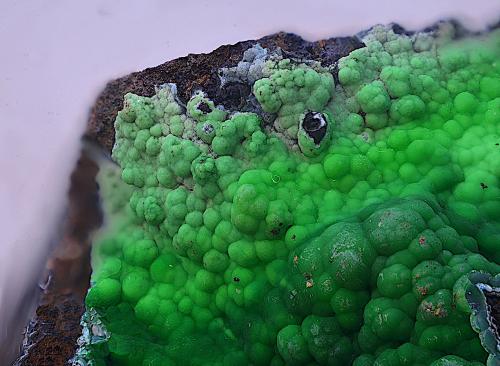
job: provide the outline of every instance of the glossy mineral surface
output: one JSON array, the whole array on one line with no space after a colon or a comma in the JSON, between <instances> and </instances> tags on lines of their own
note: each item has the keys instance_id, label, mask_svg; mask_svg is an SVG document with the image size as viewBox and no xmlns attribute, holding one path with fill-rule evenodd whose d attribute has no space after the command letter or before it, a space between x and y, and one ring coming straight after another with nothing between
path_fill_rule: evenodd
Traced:
<instances>
[{"instance_id":1,"label":"glossy mineral surface","mask_svg":"<svg viewBox=\"0 0 500 366\"><path fill-rule=\"evenodd\" d=\"M100 321L99 335L85 347L94 365L348 365L365 366L434 365L485 365L489 354L481 344L489 341L490 363L495 362L495 335L479 336L487 325L487 310L472 310L466 295L478 281L471 282L470 275L479 272L491 279L500 272L500 31L470 39L451 41L445 26L432 33L400 35L385 27L375 27L362 38L366 46L351 53L330 70L316 63L287 59L254 47L237 67L221 72L251 84L257 108L254 113L222 110L200 92L184 106L177 102L174 85L161 86L153 98L126 94L125 107L116 117L116 142L112 154L120 170L104 169L100 180L111 225L94 251L93 285L87 297L88 313Z\"/></svg>"}]
</instances>

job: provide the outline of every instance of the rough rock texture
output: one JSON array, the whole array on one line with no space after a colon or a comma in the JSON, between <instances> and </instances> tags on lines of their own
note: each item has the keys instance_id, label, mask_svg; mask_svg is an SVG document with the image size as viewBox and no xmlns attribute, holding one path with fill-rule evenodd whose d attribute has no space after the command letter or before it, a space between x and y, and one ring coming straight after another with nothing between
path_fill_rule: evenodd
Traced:
<instances>
[{"instance_id":1,"label":"rough rock texture","mask_svg":"<svg viewBox=\"0 0 500 366\"><path fill-rule=\"evenodd\" d=\"M101 224L101 215L98 203L97 186L94 178L98 169L96 163L90 159L86 153L82 152L71 177L71 185L68 194L69 205L62 239L52 254L46 265L46 277L40 286L43 291L40 297L40 303L26 330L21 357L13 364L17 366L51 366L64 365L67 360L71 358L77 346L76 342L81 333L80 318L84 311L83 300L88 288L91 270L90 265L90 242L89 234Z\"/></svg>"},{"instance_id":2,"label":"rough rock texture","mask_svg":"<svg viewBox=\"0 0 500 366\"><path fill-rule=\"evenodd\" d=\"M20 357L13 365L20 366L53 366L64 365L73 355L77 345L76 340L81 333L80 318L83 312L83 300L89 285L90 265L90 244L88 236L90 232L100 225L101 217L98 207L97 188L95 181L97 166L88 156L83 153L73 172L69 196L68 223L65 228L65 234L46 266L50 273L48 284L41 298L39 306L27 329ZM167 62L161 65L140 71L109 82L98 97L91 111L84 139L96 145L108 155L114 143L114 129L113 125L117 112L123 108L123 98L126 93L131 92L149 97L154 94L156 86L166 83L176 83L181 101L187 102L194 91L202 88L215 103L231 108L238 108L240 102L252 92L237 85L227 85L221 93L219 87L220 83L217 71L222 67L235 66L241 58L244 51L258 43L263 47L273 50L280 48L284 55L295 58L302 58L319 61L324 66L333 65L339 58L364 45L355 37L332 38L315 42L308 42L296 35L282 32L255 40L240 42L234 45L225 45L207 54L193 54Z\"/></svg>"},{"instance_id":3,"label":"rough rock texture","mask_svg":"<svg viewBox=\"0 0 500 366\"><path fill-rule=\"evenodd\" d=\"M500 293L496 292L489 293L487 292L486 291L485 295L490 311L491 311L492 321L494 324L494 329L497 337L500 338Z\"/></svg>"}]
</instances>

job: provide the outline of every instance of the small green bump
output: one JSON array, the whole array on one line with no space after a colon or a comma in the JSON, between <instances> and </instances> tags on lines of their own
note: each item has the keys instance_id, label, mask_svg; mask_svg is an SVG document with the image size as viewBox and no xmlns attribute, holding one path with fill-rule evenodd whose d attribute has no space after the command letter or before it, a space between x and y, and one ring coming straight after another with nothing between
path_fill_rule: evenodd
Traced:
<instances>
[{"instance_id":1,"label":"small green bump","mask_svg":"<svg viewBox=\"0 0 500 366\"><path fill-rule=\"evenodd\" d=\"M457 111L463 113L470 113L474 112L478 105L478 101L476 97L472 94L469 92L462 92L457 95L454 99L454 105Z\"/></svg>"},{"instance_id":2,"label":"small green bump","mask_svg":"<svg viewBox=\"0 0 500 366\"><path fill-rule=\"evenodd\" d=\"M91 287L86 298L86 305L90 307L95 307L99 308L104 307L108 307L119 303L121 299L121 286L120 282L114 279L108 278L104 278Z\"/></svg>"},{"instance_id":3,"label":"small green bump","mask_svg":"<svg viewBox=\"0 0 500 366\"><path fill-rule=\"evenodd\" d=\"M390 103L390 99L388 94L381 81L375 81L363 87L356 95L357 100L364 112L369 113L380 113L385 111L389 109Z\"/></svg>"}]
</instances>

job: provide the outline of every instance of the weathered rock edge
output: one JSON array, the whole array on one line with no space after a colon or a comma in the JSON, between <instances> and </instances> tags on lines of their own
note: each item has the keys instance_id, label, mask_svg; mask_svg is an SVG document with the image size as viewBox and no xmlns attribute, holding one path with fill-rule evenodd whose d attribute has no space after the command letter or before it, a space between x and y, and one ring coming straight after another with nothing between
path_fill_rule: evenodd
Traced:
<instances>
[{"instance_id":1,"label":"weathered rock edge","mask_svg":"<svg viewBox=\"0 0 500 366\"><path fill-rule=\"evenodd\" d=\"M224 45L207 54L191 54L187 56L172 60L158 66L146 69L109 82L98 97L91 111L90 117L85 136L89 140L95 142L110 154L114 141L114 122L117 112L123 108L123 96L129 92L144 96L152 96L155 92L155 87L167 83L175 83L181 102L186 103L195 91L202 89L217 105L221 105L230 110L239 108L251 91L241 84L226 85L221 89L218 73L219 68L235 66L241 59L245 51L257 43L272 52L279 48L285 57L318 61L324 66L334 65L338 59L345 56L355 49L362 47L363 43L356 37L345 37L331 38L314 42L309 42L294 34L280 32L260 39L240 42L233 45Z\"/></svg>"}]
</instances>

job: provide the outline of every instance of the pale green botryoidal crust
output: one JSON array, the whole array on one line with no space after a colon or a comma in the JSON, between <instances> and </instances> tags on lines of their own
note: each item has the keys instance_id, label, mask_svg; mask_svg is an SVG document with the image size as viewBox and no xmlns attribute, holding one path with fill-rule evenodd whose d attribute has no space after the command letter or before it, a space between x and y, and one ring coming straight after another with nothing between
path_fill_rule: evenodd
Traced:
<instances>
[{"instance_id":1,"label":"pale green botryoidal crust","mask_svg":"<svg viewBox=\"0 0 500 366\"><path fill-rule=\"evenodd\" d=\"M479 290L477 276L494 281L480 288L492 289L500 269L500 31L466 40L452 41L439 32L402 36L385 27L374 27L363 39L365 45L338 62L338 83L334 82L333 72L318 64L269 56L259 67L259 77L251 87L261 110L243 113L222 110L199 91L184 107L177 101L173 85L163 85L153 97L125 95L125 106L116 119L116 142L112 155L121 172L107 178L115 184L104 188L104 198L113 207L112 224L94 251L93 285L87 296L86 307L97 315L107 332L103 341L89 344L91 364L100 365L160 366L173 365L318 365L393 366L414 365L451 366L498 364L499 350L495 334L487 332L491 316L481 302Z\"/></svg>"}]
</instances>

